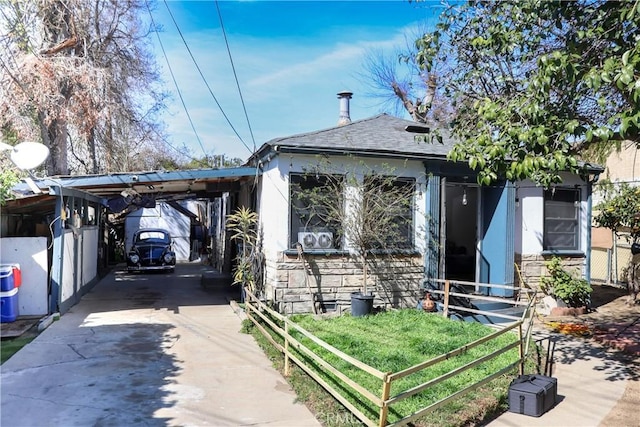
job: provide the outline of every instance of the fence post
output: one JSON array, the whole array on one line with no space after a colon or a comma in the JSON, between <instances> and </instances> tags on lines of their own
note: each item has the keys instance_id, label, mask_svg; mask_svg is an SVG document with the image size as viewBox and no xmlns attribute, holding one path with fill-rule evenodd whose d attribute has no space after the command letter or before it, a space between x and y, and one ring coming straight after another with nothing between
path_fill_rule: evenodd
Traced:
<instances>
[{"instance_id":1,"label":"fence post","mask_svg":"<svg viewBox=\"0 0 640 427\"><path fill-rule=\"evenodd\" d=\"M610 285L612 281L612 252L611 248L607 248L607 262L606 285Z\"/></svg>"},{"instance_id":2,"label":"fence post","mask_svg":"<svg viewBox=\"0 0 640 427\"><path fill-rule=\"evenodd\" d=\"M290 374L290 369L289 346L289 338L288 340L289 332L289 324L288 319L285 319L284 324L284 333L285 331L284 340L284 357L285 355L284 364L284 375L288 377Z\"/></svg>"},{"instance_id":3,"label":"fence post","mask_svg":"<svg viewBox=\"0 0 640 427\"><path fill-rule=\"evenodd\" d=\"M389 377L390 373L386 373L383 379L382 401L382 405L380 409L379 423L379 427L383 427L387 425L388 409L389 409L387 401L389 399L391 384Z\"/></svg>"},{"instance_id":4,"label":"fence post","mask_svg":"<svg viewBox=\"0 0 640 427\"><path fill-rule=\"evenodd\" d=\"M443 317L447 318L448 316L449 295L450 289L450 284L449 280L445 280L445 282L444 287L445 285L444 294L444 300Z\"/></svg>"},{"instance_id":5,"label":"fence post","mask_svg":"<svg viewBox=\"0 0 640 427\"><path fill-rule=\"evenodd\" d=\"M518 326L519 350L519 361L520 359L519 368L519 374L522 375L524 374L524 367L525 363L524 356L524 346L523 337L522 322L520 322Z\"/></svg>"}]
</instances>

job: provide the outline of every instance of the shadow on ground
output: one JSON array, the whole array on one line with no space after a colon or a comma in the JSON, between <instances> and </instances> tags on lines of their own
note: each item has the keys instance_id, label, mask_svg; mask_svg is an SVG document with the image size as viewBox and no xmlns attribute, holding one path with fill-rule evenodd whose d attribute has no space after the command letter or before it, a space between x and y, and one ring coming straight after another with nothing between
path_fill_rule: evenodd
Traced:
<instances>
[{"instance_id":1,"label":"shadow on ground","mask_svg":"<svg viewBox=\"0 0 640 427\"><path fill-rule=\"evenodd\" d=\"M134 324L80 327L62 341L58 339L48 340L45 333L2 366L2 411L0 425L16 425L17 420L21 426L55 425L78 426L83 425L106 426L137 425L165 426L171 424L171 419L157 416L159 410L173 406L175 402L175 396L170 387L180 370L180 361L166 351L181 337L174 335L171 325L134 323Z\"/></svg>"}]
</instances>

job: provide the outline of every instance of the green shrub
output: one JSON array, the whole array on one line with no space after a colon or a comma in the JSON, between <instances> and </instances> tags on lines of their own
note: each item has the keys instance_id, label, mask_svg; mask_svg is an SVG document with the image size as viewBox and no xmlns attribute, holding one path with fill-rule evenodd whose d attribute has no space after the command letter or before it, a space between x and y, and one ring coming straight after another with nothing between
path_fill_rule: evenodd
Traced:
<instances>
[{"instance_id":1,"label":"green shrub","mask_svg":"<svg viewBox=\"0 0 640 427\"><path fill-rule=\"evenodd\" d=\"M565 270L561 262L561 258L553 257L551 260L545 263L550 275L546 277L541 277L541 288L544 293L561 300L570 307L580 307L588 305L592 289L588 282L584 279L575 277L572 273Z\"/></svg>"}]
</instances>

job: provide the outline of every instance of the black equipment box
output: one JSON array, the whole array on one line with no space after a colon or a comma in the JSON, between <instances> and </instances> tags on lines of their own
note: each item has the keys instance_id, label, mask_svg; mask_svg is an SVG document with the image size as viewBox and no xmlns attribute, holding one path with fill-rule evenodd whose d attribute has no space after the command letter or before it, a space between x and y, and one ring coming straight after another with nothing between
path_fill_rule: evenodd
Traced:
<instances>
[{"instance_id":1,"label":"black equipment box","mask_svg":"<svg viewBox=\"0 0 640 427\"><path fill-rule=\"evenodd\" d=\"M552 408L555 404L557 396L557 378L537 374L535 375L521 375L512 381L508 391L509 411L526 415L538 417Z\"/></svg>"}]
</instances>

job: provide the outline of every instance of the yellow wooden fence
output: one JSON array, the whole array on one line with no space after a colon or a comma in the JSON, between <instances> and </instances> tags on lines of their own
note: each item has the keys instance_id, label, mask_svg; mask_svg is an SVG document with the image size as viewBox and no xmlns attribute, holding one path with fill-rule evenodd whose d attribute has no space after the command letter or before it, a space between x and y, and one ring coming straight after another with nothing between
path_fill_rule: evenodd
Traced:
<instances>
[{"instance_id":1,"label":"yellow wooden fence","mask_svg":"<svg viewBox=\"0 0 640 427\"><path fill-rule=\"evenodd\" d=\"M443 313L446 317L451 309L504 318L511 321L489 335L451 351L398 372L383 372L356 359L320 339L285 316L271 309L246 289L245 308L248 317L262 333L284 356L285 377L289 375L292 361L302 369L367 426L395 426L404 425L465 394L512 370L517 366L522 374L529 343L534 313L534 298L530 297L525 299L512 301L514 306L520 305L525 307L523 314L519 317L449 305L447 296L451 295L487 301L506 301L500 298L450 292L450 281L442 281L443 290L432 291L445 296ZM449 396L406 416L392 424L388 424L388 415L390 406L490 360L515 347L519 347L519 360ZM392 396L390 393L393 382L464 353L475 347L491 341L504 334L517 332L518 340L501 348L496 348L493 352L426 382ZM290 334L292 328L319 346L355 367L381 380L381 396L376 395L337 369ZM342 394L317 373L318 366L333 375L349 387L367 399L379 408L379 416L377 420L372 420L355 406ZM312 360L317 366L313 368L293 352L292 348ZM266 328L283 338L284 344L277 342ZM482 283L482 287L506 287ZM529 291L509 287L527 294ZM273 319L285 325L280 326Z\"/></svg>"}]
</instances>

